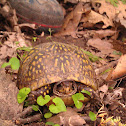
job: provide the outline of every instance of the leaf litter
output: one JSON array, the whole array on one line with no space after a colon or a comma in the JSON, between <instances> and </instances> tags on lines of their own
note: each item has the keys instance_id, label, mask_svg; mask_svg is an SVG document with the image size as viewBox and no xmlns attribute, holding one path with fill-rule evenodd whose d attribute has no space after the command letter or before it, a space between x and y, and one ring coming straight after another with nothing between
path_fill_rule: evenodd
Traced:
<instances>
[{"instance_id":1,"label":"leaf litter","mask_svg":"<svg viewBox=\"0 0 126 126\"><path fill-rule=\"evenodd\" d=\"M119 29L121 27L126 28L126 4L123 4L122 1L118 1L117 8L108 2L104 0L92 0L94 1L87 0L83 0L78 3L78 0L65 0L61 2L63 7L67 6L67 3L70 3L74 5L71 12L67 14L67 9L64 8L64 14L66 14L65 16L64 23L59 33L53 34L52 38L53 40L53 36L58 38L60 40L58 37L72 36L73 39L79 39L84 38L83 43L86 42L85 50L89 51L93 54L103 59L93 63L94 67L98 69L104 66L106 66L98 75L101 80L102 78L104 83L100 84L99 90L101 103L105 105L105 109L107 109L109 116L118 116L122 115L121 119L122 119L125 124L125 118L125 100L126 92L125 94L126 86L124 83L122 87L120 87L122 81L126 82L126 70L125 66L126 62L126 56L124 55L120 56L113 53L113 52L117 51L121 52L121 49L116 50L114 45L117 41L121 42L124 49L126 49L126 42L119 39L120 35L124 32ZM16 49L20 47L31 45L29 41L30 36L26 35L27 34L22 34L20 28L25 27L29 27L35 30L35 26L26 24L19 24L20 27L15 27L17 28L11 27L11 29L8 25L4 24L3 28L5 28L7 32L3 32L1 29L0 36L0 59L5 59L8 57L18 56L17 55ZM67 113L60 117L60 123L69 123L70 119L76 117L80 119L78 115L75 116L71 115L67 120L65 117ZM13 24L18 25L16 17L13 17L13 20L7 20ZM105 72L104 75L100 74L106 70L107 66L111 68L110 72ZM113 61L118 61L116 68L114 63L110 66L109 64ZM92 105L90 103L85 106L85 108ZM17 33L13 32L14 28ZM120 81L119 85L117 80L121 80ZM120 111L121 112L116 112L116 109ZM75 44L80 42L76 41ZM5 7L4 10L8 10ZM42 37L46 37L44 34ZM17 41L20 44L16 44ZM126 50L122 51L126 53ZM74 121L70 123L71 125ZM122 36L125 38L126 36ZM6 16L3 17L6 18ZM112 89L109 88L112 87Z\"/></svg>"}]
</instances>

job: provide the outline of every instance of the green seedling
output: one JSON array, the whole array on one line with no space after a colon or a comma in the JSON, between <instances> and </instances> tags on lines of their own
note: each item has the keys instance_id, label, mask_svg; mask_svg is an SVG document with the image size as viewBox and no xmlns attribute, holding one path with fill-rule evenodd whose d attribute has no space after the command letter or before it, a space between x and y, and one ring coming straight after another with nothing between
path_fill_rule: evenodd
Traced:
<instances>
[{"instance_id":1,"label":"green seedling","mask_svg":"<svg viewBox=\"0 0 126 126\"><path fill-rule=\"evenodd\" d=\"M33 37L32 40L32 42L36 42L37 41L37 37Z\"/></svg>"},{"instance_id":2,"label":"green seedling","mask_svg":"<svg viewBox=\"0 0 126 126\"><path fill-rule=\"evenodd\" d=\"M112 4L113 6L118 7L118 3L120 3L118 1L120 0L106 0L106 2L108 2ZM126 4L126 0L121 0L123 4Z\"/></svg>"},{"instance_id":3,"label":"green seedling","mask_svg":"<svg viewBox=\"0 0 126 126\"><path fill-rule=\"evenodd\" d=\"M58 124L56 124L52 122L46 122L46 125L55 126L61 126Z\"/></svg>"},{"instance_id":4,"label":"green seedling","mask_svg":"<svg viewBox=\"0 0 126 126\"><path fill-rule=\"evenodd\" d=\"M51 112L55 114L65 111L66 111L66 107L64 103L61 98L57 97L52 100L55 104L56 105L52 104L49 106L50 113Z\"/></svg>"},{"instance_id":5,"label":"green seedling","mask_svg":"<svg viewBox=\"0 0 126 126\"><path fill-rule=\"evenodd\" d=\"M81 93L77 93L73 95L72 94L72 98L77 109L80 109L83 105L83 104L80 100L84 101L84 95Z\"/></svg>"},{"instance_id":6,"label":"green seedling","mask_svg":"<svg viewBox=\"0 0 126 126\"><path fill-rule=\"evenodd\" d=\"M12 66L10 67L14 70L18 70L20 66L20 62L19 59L15 58L17 57L13 57L8 61L10 62L3 63L1 67L4 68L8 66Z\"/></svg>"},{"instance_id":7,"label":"green seedling","mask_svg":"<svg viewBox=\"0 0 126 126\"><path fill-rule=\"evenodd\" d=\"M29 88L23 87L25 88L20 89L18 95L17 94L17 99L18 103L20 103L24 102L24 101L29 93L30 93L31 89Z\"/></svg>"},{"instance_id":8,"label":"green seedling","mask_svg":"<svg viewBox=\"0 0 126 126\"><path fill-rule=\"evenodd\" d=\"M95 113L90 111L89 114L90 119L93 121L95 121L97 118L97 114L95 114Z\"/></svg>"},{"instance_id":9,"label":"green seedling","mask_svg":"<svg viewBox=\"0 0 126 126\"><path fill-rule=\"evenodd\" d=\"M109 68L107 69L100 74L102 75L104 74L107 73L113 69L111 68Z\"/></svg>"},{"instance_id":10,"label":"green seedling","mask_svg":"<svg viewBox=\"0 0 126 126\"><path fill-rule=\"evenodd\" d=\"M34 47L20 47L18 48L17 49L17 50L21 50L28 51L28 52Z\"/></svg>"},{"instance_id":11,"label":"green seedling","mask_svg":"<svg viewBox=\"0 0 126 126\"><path fill-rule=\"evenodd\" d=\"M84 49L80 49L88 56L89 56L89 59L93 62L95 62L100 60L103 59L99 57L92 54L91 52L83 50Z\"/></svg>"},{"instance_id":12,"label":"green seedling","mask_svg":"<svg viewBox=\"0 0 126 126\"><path fill-rule=\"evenodd\" d=\"M49 112L44 114L44 118L48 118L52 117L52 113Z\"/></svg>"},{"instance_id":13,"label":"green seedling","mask_svg":"<svg viewBox=\"0 0 126 126\"><path fill-rule=\"evenodd\" d=\"M38 97L37 100L37 104L41 106L43 106L49 102L50 100L50 96L49 95L45 95L44 99L42 95Z\"/></svg>"},{"instance_id":14,"label":"green seedling","mask_svg":"<svg viewBox=\"0 0 126 126\"><path fill-rule=\"evenodd\" d=\"M115 55L117 55L121 56L123 54L119 51L113 51L114 56Z\"/></svg>"},{"instance_id":15,"label":"green seedling","mask_svg":"<svg viewBox=\"0 0 126 126\"><path fill-rule=\"evenodd\" d=\"M39 111L39 106L37 105L32 105L32 109L35 111Z\"/></svg>"}]
</instances>

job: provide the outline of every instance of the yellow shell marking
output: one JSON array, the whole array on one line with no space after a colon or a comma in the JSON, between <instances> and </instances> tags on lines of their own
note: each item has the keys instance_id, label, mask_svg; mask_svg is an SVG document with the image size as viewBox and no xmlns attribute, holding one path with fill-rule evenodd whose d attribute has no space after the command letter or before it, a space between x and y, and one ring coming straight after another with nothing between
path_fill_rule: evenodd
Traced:
<instances>
[{"instance_id":1,"label":"yellow shell marking","mask_svg":"<svg viewBox=\"0 0 126 126\"><path fill-rule=\"evenodd\" d=\"M46 94L49 94L49 90L45 91L48 93Z\"/></svg>"},{"instance_id":2,"label":"yellow shell marking","mask_svg":"<svg viewBox=\"0 0 126 126\"><path fill-rule=\"evenodd\" d=\"M43 91L39 92L42 94L43 94Z\"/></svg>"},{"instance_id":3,"label":"yellow shell marking","mask_svg":"<svg viewBox=\"0 0 126 126\"><path fill-rule=\"evenodd\" d=\"M39 58L39 62L42 62L42 58Z\"/></svg>"},{"instance_id":4,"label":"yellow shell marking","mask_svg":"<svg viewBox=\"0 0 126 126\"><path fill-rule=\"evenodd\" d=\"M68 60L66 60L67 65L69 66L70 64Z\"/></svg>"},{"instance_id":5,"label":"yellow shell marking","mask_svg":"<svg viewBox=\"0 0 126 126\"><path fill-rule=\"evenodd\" d=\"M80 55L77 55L77 58L80 58Z\"/></svg>"},{"instance_id":6,"label":"yellow shell marking","mask_svg":"<svg viewBox=\"0 0 126 126\"><path fill-rule=\"evenodd\" d=\"M37 57L39 56L35 56L35 59L39 58Z\"/></svg>"},{"instance_id":7,"label":"yellow shell marking","mask_svg":"<svg viewBox=\"0 0 126 126\"><path fill-rule=\"evenodd\" d=\"M38 55L44 55L42 53L38 53Z\"/></svg>"},{"instance_id":8,"label":"yellow shell marking","mask_svg":"<svg viewBox=\"0 0 126 126\"><path fill-rule=\"evenodd\" d=\"M46 92L44 92L44 97L46 94Z\"/></svg>"},{"instance_id":9,"label":"yellow shell marking","mask_svg":"<svg viewBox=\"0 0 126 126\"><path fill-rule=\"evenodd\" d=\"M35 66L32 70L32 72L35 72Z\"/></svg>"},{"instance_id":10,"label":"yellow shell marking","mask_svg":"<svg viewBox=\"0 0 126 126\"><path fill-rule=\"evenodd\" d=\"M31 76L31 72L29 71L28 75L29 73L29 76Z\"/></svg>"},{"instance_id":11,"label":"yellow shell marking","mask_svg":"<svg viewBox=\"0 0 126 126\"><path fill-rule=\"evenodd\" d=\"M85 75L86 76L88 76L88 72L86 70Z\"/></svg>"},{"instance_id":12,"label":"yellow shell marking","mask_svg":"<svg viewBox=\"0 0 126 126\"><path fill-rule=\"evenodd\" d=\"M30 66L30 70L32 70L32 66Z\"/></svg>"},{"instance_id":13,"label":"yellow shell marking","mask_svg":"<svg viewBox=\"0 0 126 126\"><path fill-rule=\"evenodd\" d=\"M63 57L61 57L60 58L63 62Z\"/></svg>"},{"instance_id":14,"label":"yellow shell marking","mask_svg":"<svg viewBox=\"0 0 126 126\"><path fill-rule=\"evenodd\" d=\"M62 47L58 47L60 48L61 51L62 49Z\"/></svg>"},{"instance_id":15,"label":"yellow shell marking","mask_svg":"<svg viewBox=\"0 0 126 126\"><path fill-rule=\"evenodd\" d=\"M35 66L36 64L35 60L34 62L33 60L32 65Z\"/></svg>"},{"instance_id":16,"label":"yellow shell marking","mask_svg":"<svg viewBox=\"0 0 126 126\"><path fill-rule=\"evenodd\" d=\"M45 86L45 89L47 89L47 86Z\"/></svg>"},{"instance_id":17,"label":"yellow shell marking","mask_svg":"<svg viewBox=\"0 0 126 126\"><path fill-rule=\"evenodd\" d=\"M53 50L54 46L53 44L50 50Z\"/></svg>"},{"instance_id":18,"label":"yellow shell marking","mask_svg":"<svg viewBox=\"0 0 126 126\"><path fill-rule=\"evenodd\" d=\"M40 65L38 65L38 68L40 68Z\"/></svg>"},{"instance_id":19,"label":"yellow shell marking","mask_svg":"<svg viewBox=\"0 0 126 126\"><path fill-rule=\"evenodd\" d=\"M31 50L29 53L30 56L34 51L35 50Z\"/></svg>"},{"instance_id":20,"label":"yellow shell marking","mask_svg":"<svg viewBox=\"0 0 126 126\"><path fill-rule=\"evenodd\" d=\"M55 63L54 66L57 67L58 59L55 59Z\"/></svg>"},{"instance_id":21,"label":"yellow shell marking","mask_svg":"<svg viewBox=\"0 0 126 126\"><path fill-rule=\"evenodd\" d=\"M68 59L68 56L63 56L67 59Z\"/></svg>"},{"instance_id":22,"label":"yellow shell marking","mask_svg":"<svg viewBox=\"0 0 126 126\"><path fill-rule=\"evenodd\" d=\"M65 47L64 49L65 53L67 50Z\"/></svg>"},{"instance_id":23,"label":"yellow shell marking","mask_svg":"<svg viewBox=\"0 0 126 126\"><path fill-rule=\"evenodd\" d=\"M38 70L36 70L36 74L38 74Z\"/></svg>"},{"instance_id":24,"label":"yellow shell marking","mask_svg":"<svg viewBox=\"0 0 126 126\"><path fill-rule=\"evenodd\" d=\"M64 74L65 72L64 65L65 64L61 63L61 69L63 72Z\"/></svg>"}]
</instances>

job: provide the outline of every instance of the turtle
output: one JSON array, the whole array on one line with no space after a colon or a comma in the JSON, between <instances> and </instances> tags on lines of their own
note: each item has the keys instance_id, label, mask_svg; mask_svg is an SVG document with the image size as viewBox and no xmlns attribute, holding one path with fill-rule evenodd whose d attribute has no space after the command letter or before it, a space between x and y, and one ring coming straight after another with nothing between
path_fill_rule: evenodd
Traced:
<instances>
[{"instance_id":1,"label":"turtle","mask_svg":"<svg viewBox=\"0 0 126 126\"><path fill-rule=\"evenodd\" d=\"M10 4L16 11L16 13L20 20L19 21L21 22L32 23L36 25L37 26L36 31L48 31L50 27L53 31L57 31L61 28L64 19L63 10L61 6L57 1L58 0L9 0Z\"/></svg>"},{"instance_id":2,"label":"turtle","mask_svg":"<svg viewBox=\"0 0 126 126\"><path fill-rule=\"evenodd\" d=\"M79 47L72 44L68 44L59 42L48 42L40 44L39 45L35 47L29 52L26 55L22 61L18 72L17 80L17 84L20 90L24 87L27 87L31 89L31 93L29 95L31 101L41 95L46 96L44 95L51 94L60 97L65 98L63 97L67 98L67 100L66 105L68 101L68 96L71 98L72 95L85 89L89 89L95 91L98 89L98 82L96 78L96 74L92 65L89 59L82 48Z\"/></svg>"}]
</instances>

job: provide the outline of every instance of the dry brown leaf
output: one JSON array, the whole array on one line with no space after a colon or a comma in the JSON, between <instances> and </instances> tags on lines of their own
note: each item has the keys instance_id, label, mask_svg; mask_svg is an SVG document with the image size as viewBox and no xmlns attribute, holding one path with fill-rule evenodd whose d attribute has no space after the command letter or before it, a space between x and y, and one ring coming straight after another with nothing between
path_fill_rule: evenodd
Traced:
<instances>
[{"instance_id":1,"label":"dry brown leaf","mask_svg":"<svg viewBox=\"0 0 126 126\"><path fill-rule=\"evenodd\" d=\"M5 42L3 43L1 48L0 49L0 58L3 59L7 57L7 56L11 57L16 56L16 49L19 47L23 47L23 46L27 47L27 44L25 43L26 41L24 37L19 32L19 34L15 32L6 32L4 33L3 31L3 34L7 34L8 38L7 36L7 41L3 41ZM16 42L19 42L19 44L16 44ZM30 42L28 44L30 47Z\"/></svg>"},{"instance_id":2,"label":"dry brown leaf","mask_svg":"<svg viewBox=\"0 0 126 126\"><path fill-rule=\"evenodd\" d=\"M116 80L116 79L126 76L126 54L122 56L120 57L122 58L120 58L116 67L112 73L110 80L111 79Z\"/></svg>"},{"instance_id":3,"label":"dry brown leaf","mask_svg":"<svg viewBox=\"0 0 126 126\"><path fill-rule=\"evenodd\" d=\"M117 8L116 9L117 15L116 22L118 19L118 23L120 20L120 22L126 29L126 4L123 4L120 0Z\"/></svg>"},{"instance_id":4,"label":"dry brown leaf","mask_svg":"<svg viewBox=\"0 0 126 126\"><path fill-rule=\"evenodd\" d=\"M90 39L87 43L87 44L92 46L96 48L101 51L101 55L99 56L104 57L104 55L111 55L109 54L113 53L114 49L113 48L112 50L113 46L110 42L109 44L109 40L102 40L98 38L94 38L96 39Z\"/></svg>"},{"instance_id":5,"label":"dry brown leaf","mask_svg":"<svg viewBox=\"0 0 126 126\"><path fill-rule=\"evenodd\" d=\"M48 120L46 121L55 123L65 126L81 126L85 124L86 123L84 119L83 118L82 119L80 115L79 117L79 114L72 109L74 108L67 107L67 111L65 112L60 113L48 119Z\"/></svg>"},{"instance_id":6,"label":"dry brown leaf","mask_svg":"<svg viewBox=\"0 0 126 126\"><path fill-rule=\"evenodd\" d=\"M109 19L107 17L103 16L92 10L89 14L82 18L81 22L85 23L83 24L86 25L86 23L94 24L102 22L105 24L101 27L103 28L106 28L110 26L113 26L113 22Z\"/></svg>"},{"instance_id":7,"label":"dry brown leaf","mask_svg":"<svg viewBox=\"0 0 126 126\"><path fill-rule=\"evenodd\" d=\"M83 3L80 2L71 13L70 12L66 18L65 17L64 23L60 32L56 34L55 35L55 36L66 35L74 35L75 37L75 32L80 21L83 11Z\"/></svg>"},{"instance_id":8,"label":"dry brown leaf","mask_svg":"<svg viewBox=\"0 0 126 126\"><path fill-rule=\"evenodd\" d=\"M116 7L113 6L112 4L110 4L109 2L106 2L106 0L100 0L98 1L96 0L96 1L93 1L95 4L93 4L94 6L97 5L99 3L101 6L98 8L98 10L101 15L105 15L110 21L113 21L114 18L115 18L116 15ZM98 3L96 4L96 3ZM105 14L106 14L106 15Z\"/></svg>"}]
</instances>

